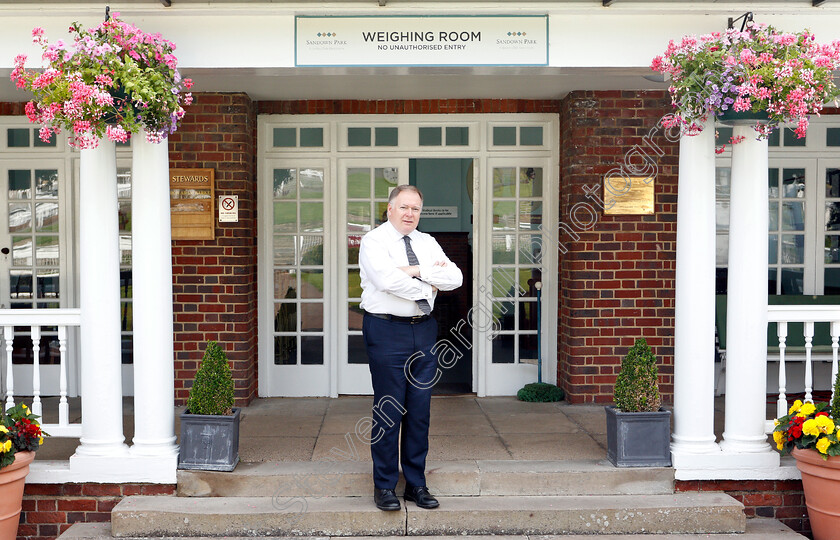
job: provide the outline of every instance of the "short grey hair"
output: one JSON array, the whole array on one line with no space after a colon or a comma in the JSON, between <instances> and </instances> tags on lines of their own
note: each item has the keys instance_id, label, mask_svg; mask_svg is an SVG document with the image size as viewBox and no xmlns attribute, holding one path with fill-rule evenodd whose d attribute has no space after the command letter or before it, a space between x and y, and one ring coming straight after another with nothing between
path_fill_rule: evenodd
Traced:
<instances>
[{"instance_id":1,"label":"short grey hair","mask_svg":"<svg viewBox=\"0 0 840 540\"><path fill-rule=\"evenodd\" d=\"M399 185L392 190L389 196L388 203L392 203L395 198L401 193L405 191L410 191L416 193L420 198L422 202L423 196L420 190L416 186L404 184L405 185Z\"/></svg>"}]
</instances>

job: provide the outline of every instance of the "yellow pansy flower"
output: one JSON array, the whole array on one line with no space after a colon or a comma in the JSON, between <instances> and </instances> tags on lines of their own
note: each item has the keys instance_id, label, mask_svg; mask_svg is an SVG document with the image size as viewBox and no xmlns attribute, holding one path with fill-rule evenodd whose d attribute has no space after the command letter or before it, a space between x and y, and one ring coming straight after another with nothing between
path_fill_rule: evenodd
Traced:
<instances>
[{"instance_id":1,"label":"yellow pansy flower","mask_svg":"<svg viewBox=\"0 0 840 540\"><path fill-rule=\"evenodd\" d=\"M1 425L0 426L0 433L6 433L10 432L8 430L5 426Z\"/></svg>"},{"instance_id":2,"label":"yellow pansy flower","mask_svg":"<svg viewBox=\"0 0 840 540\"><path fill-rule=\"evenodd\" d=\"M806 417L814 413L816 406L812 403L809 402L802 405L798 412L796 416L801 417Z\"/></svg>"},{"instance_id":3,"label":"yellow pansy flower","mask_svg":"<svg viewBox=\"0 0 840 540\"><path fill-rule=\"evenodd\" d=\"M4 453L9 452L12 448L12 441L8 440L3 443L0 443L0 453Z\"/></svg>"},{"instance_id":4,"label":"yellow pansy flower","mask_svg":"<svg viewBox=\"0 0 840 540\"><path fill-rule=\"evenodd\" d=\"M802 401L798 400L796 400L791 406L789 410L789 415L794 413L798 411L802 406Z\"/></svg>"},{"instance_id":5,"label":"yellow pansy flower","mask_svg":"<svg viewBox=\"0 0 840 540\"><path fill-rule=\"evenodd\" d=\"M827 450L830 445L830 441L825 437L822 437L817 441L816 446L817 450L821 453L825 455Z\"/></svg>"},{"instance_id":6,"label":"yellow pansy flower","mask_svg":"<svg viewBox=\"0 0 840 540\"><path fill-rule=\"evenodd\" d=\"M44 440L44 438L43 437L39 437L39 445L42 445Z\"/></svg>"}]
</instances>

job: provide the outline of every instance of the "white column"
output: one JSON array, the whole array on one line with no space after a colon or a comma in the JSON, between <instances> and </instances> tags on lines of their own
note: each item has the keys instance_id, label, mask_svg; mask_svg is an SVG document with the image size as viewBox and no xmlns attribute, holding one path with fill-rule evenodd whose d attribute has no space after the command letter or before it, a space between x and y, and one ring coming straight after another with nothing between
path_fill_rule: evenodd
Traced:
<instances>
[{"instance_id":1,"label":"white column","mask_svg":"<svg viewBox=\"0 0 840 540\"><path fill-rule=\"evenodd\" d=\"M96 149L81 150L80 171L80 275L82 436L75 454L83 456L116 456L126 453L123 431L121 344L120 325L118 207L115 144L103 138Z\"/></svg>"},{"instance_id":2,"label":"white column","mask_svg":"<svg viewBox=\"0 0 840 540\"><path fill-rule=\"evenodd\" d=\"M727 316L727 351L724 441L720 444L723 451L734 453L772 452L765 433L766 409L766 377L768 278L768 143L766 139L758 141L751 126L734 126L734 137L744 137L743 141L732 146Z\"/></svg>"},{"instance_id":3,"label":"white column","mask_svg":"<svg viewBox=\"0 0 840 540\"><path fill-rule=\"evenodd\" d=\"M699 135L683 136L680 141L677 220L675 318L674 401L674 425L672 448L675 461L679 461L679 454L700 454L720 452L714 432L714 370L715 267L715 178L714 125L709 121Z\"/></svg>"},{"instance_id":4,"label":"white column","mask_svg":"<svg viewBox=\"0 0 840 540\"><path fill-rule=\"evenodd\" d=\"M135 433L131 450L133 454L158 456L178 454L174 429L174 364L171 243L168 138L158 144L148 143L142 131L132 138L133 155L132 166L132 199L133 305Z\"/></svg>"}]
</instances>

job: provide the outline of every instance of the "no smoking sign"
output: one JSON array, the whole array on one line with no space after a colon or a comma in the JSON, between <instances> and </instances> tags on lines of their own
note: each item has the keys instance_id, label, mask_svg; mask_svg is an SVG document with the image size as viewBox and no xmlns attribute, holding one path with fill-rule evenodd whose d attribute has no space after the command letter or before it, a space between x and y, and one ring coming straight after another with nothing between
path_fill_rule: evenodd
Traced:
<instances>
[{"instance_id":1,"label":"no smoking sign","mask_svg":"<svg viewBox=\"0 0 840 540\"><path fill-rule=\"evenodd\" d=\"M238 196L224 195L219 197L219 203L218 207L219 211L218 218L219 222L238 222Z\"/></svg>"}]
</instances>

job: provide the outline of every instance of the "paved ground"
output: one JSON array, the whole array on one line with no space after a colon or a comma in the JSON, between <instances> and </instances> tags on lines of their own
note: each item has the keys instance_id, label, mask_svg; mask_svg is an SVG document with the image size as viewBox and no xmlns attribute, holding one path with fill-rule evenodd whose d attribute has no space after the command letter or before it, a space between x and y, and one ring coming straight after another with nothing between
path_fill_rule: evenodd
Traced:
<instances>
[{"instance_id":1,"label":"paved ground","mask_svg":"<svg viewBox=\"0 0 840 540\"><path fill-rule=\"evenodd\" d=\"M512 397L480 398L468 396L435 396L432 401L429 460L493 459L550 460L606 457L606 439L603 405L570 405L566 403L524 403ZM356 422L371 414L372 397L341 397L336 399L324 398L271 398L257 399L244 409L240 435L240 457L244 462L321 460L334 447L350 450L347 434L355 446L360 459L370 459L368 449L353 435ZM45 460L67 459L78 445L78 439L47 438L36 459ZM133 407L130 399L126 399L124 429L127 442L133 435ZM45 401L45 420L50 421L52 402ZM78 403L73 403L71 417L78 417ZM180 426L176 417L176 434Z\"/></svg>"},{"instance_id":2,"label":"paved ground","mask_svg":"<svg viewBox=\"0 0 840 540\"><path fill-rule=\"evenodd\" d=\"M603 405L571 405L565 402L551 403L525 403L510 397L478 398L472 395L448 396L433 396L430 435L429 460L495 459L552 460L606 457L605 415ZM350 434L360 459L370 459L369 449L360 447L359 437L352 436L357 421L371 415L372 397L343 396L338 398L259 398L244 409L240 437L240 457L245 462L322 460L334 447L346 450L349 444L345 436ZM47 438L35 459L44 460L63 460L68 458L79 444L79 439ZM126 441L130 443L134 430L133 398L124 398L124 430ZM715 432L719 441L724 427L724 396L715 399ZM44 421L56 421L57 398L45 398L44 403ZM71 399L71 423L80 419L79 399ZM179 406L176 410L175 431L180 431L178 416L184 408ZM775 411L772 400L768 398L768 416Z\"/></svg>"}]
</instances>

